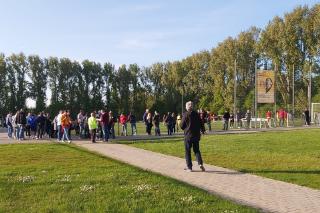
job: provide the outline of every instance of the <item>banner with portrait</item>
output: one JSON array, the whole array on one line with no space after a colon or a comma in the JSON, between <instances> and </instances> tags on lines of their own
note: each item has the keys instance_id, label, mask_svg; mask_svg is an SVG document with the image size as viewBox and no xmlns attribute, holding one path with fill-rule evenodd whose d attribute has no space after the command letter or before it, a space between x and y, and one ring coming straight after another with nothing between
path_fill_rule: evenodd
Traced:
<instances>
[{"instance_id":1,"label":"banner with portrait","mask_svg":"<svg viewBox=\"0 0 320 213\"><path fill-rule=\"evenodd\" d=\"M274 90L275 82L275 72L271 70L266 70L260 71L261 70L257 71L257 103L274 103L274 99L275 89Z\"/></svg>"}]
</instances>

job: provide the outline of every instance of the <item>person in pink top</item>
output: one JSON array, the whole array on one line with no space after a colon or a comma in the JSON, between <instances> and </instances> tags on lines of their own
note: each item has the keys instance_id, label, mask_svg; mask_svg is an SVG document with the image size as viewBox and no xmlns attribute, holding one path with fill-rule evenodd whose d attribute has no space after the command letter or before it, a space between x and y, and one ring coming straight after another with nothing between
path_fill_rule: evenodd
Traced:
<instances>
[{"instance_id":1,"label":"person in pink top","mask_svg":"<svg viewBox=\"0 0 320 213\"><path fill-rule=\"evenodd\" d=\"M120 118L120 123L122 126L122 131L121 135L127 136L127 116L123 113L121 113Z\"/></svg>"}]
</instances>

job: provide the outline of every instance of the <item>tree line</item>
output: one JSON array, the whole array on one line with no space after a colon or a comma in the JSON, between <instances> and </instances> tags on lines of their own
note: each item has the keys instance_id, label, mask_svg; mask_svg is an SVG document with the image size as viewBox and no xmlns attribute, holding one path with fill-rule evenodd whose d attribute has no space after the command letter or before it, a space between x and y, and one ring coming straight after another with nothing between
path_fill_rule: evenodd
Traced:
<instances>
[{"instance_id":1,"label":"tree line","mask_svg":"<svg viewBox=\"0 0 320 213\"><path fill-rule=\"evenodd\" d=\"M136 64L124 65L117 68L111 63L103 64L87 60L80 62L58 57L41 58L37 55L26 56L22 53L8 56L0 53L0 114L26 107L26 99L30 98L36 101L35 113L44 110L55 114L60 109L68 109L73 112L77 112L82 109L88 112L105 107L117 113L127 113L131 111L141 116L146 108L161 112L180 112L182 105L182 95L185 100L193 100L199 108L204 108L216 113L221 113L226 109L233 111L234 105L235 78L236 82L236 108L242 111L254 108L254 97L255 67L276 70L276 94L277 106L290 110L292 106L292 95L294 91L296 111L301 111L308 105L308 85L312 85L312 102L320 102L320 71L319 67L320 49L320 3L312 7L300 6L281 17L274 17L264 29L254 27L242 32L234 38L229 37L210 50L204 50L182 60L154 64L147 67L140 67ZM259 104L259 111L263 112L268 109L273 109L273 105L267 104ZM50 104L46 105L47 100Z\"/></svg>"}]
</instances>

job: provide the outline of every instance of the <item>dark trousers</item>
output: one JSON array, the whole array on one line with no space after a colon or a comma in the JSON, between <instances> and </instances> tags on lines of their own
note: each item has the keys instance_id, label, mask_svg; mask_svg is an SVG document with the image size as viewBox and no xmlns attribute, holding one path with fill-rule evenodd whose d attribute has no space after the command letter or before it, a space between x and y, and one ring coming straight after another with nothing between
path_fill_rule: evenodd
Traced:
<instances>
[{"instance_id":1,"label":"dark trousers","mask_svg":"<svg viewBox=\"0 0 320 213\"><path fill-rule=\"evenodd\" d=\"M114 125L110 125L112 126L109 126L109 137L113 137L111 138L115 139L115 134Z\"/></svg>"},{"instance_id":2,"label":"dark trousers","mask_svg":"<svg viewBox=\"0 0 320 213\"><path fill-rule=\"evenodd\" d=\"M38 125L37 128L37 138L42 138L43 136L44 130L44 126L40 125Z\"/></svg>"},{"instance_id":3,"label":"dark trousers","mask_svg":"<svg viewBox=\"0 0 320 213\"><path fill-rule=\"evenodd\" d=\"M102 126L103 136L103 141L107 142L109 138L109 127L107 125L103 125L105 126Z\"/></svg>"},{"instance_id":4,"label":"dark trousers","mask_svg":"<svg viewBox=\"0 0 320 213\"><path fill-rule=\"evenodd\" d=\"M167 133L168 135L172 135L172 125L171 124L167 124Z\"/></svg>"},{"instance_id":5,"label":"dark trousers","mask_svg":"<svg viewBox=\"0 0 320 213\"><path fill-rule=\"evenodd\" d=\"M161 136L160 135L160 129L159 124L156 124L155 127L155 135Z\"/></svg>"},{"instance_id":6,"label":"dark trousers","mask_svg":"<svg viewBox=\"0 0 320 213\"><path fill-rule=\"evenodd\" d=\"M96 129L92 129L91 131L90 129L91 140L94 144L96 141Z\"/></svg>"},{"instance_id":7,"label":"dark trousers","mask_svg":"<svg viewBox=\"0 0 320 213\"><path fill-rule=\"evenodd\" d=\"M31 134L31 129L30 125L27 124L26 127L26 136L29 136L30 138Z\"/></svg>"},{"instance_id":8,"label":"dark trousers","mask_svg":"<svg viewBox=\"0 0 320 213\"><path fill-rule=\"evenodd\" d=\"M194 152L195 153L197 161L199 165L202 165L203 163L200 150L199 147L199 141L197 140L185 140L185 156L187 167L190 169L192 169L192 164L191 151L192 147Z\"/></svg>"},{"instance_id":9,"label":"dark trousers","mask_svg":"<svg viewBox=\"0 0 320 213\"><path fill-rule=\"evenodd\" d=\"M223 122L224 125L223 130L227 131L228 130L229 120L224 120L224 124Z\"/></svg>"},{"instance_id":10,"label":"dark trousers","mask_svg":"<svg viewBox=\"0 0 320 213\"><path fill-rule=\"evenodd\" d=\"M57 125L57 139L60 141L62 138L62 134L61 125Z\"/></svg>"},{"instance_id":11,"label":"dark trousers","mask_svg":"<svg viewBox=\"0 0 320 213\"><path fill-rule=\"evenodd\" d=\"M153 124L149 123L148 122L147 127L146 131L147 129L147 134L150 135L151 135L152 125Z\"/></svg>"}]
</instances>

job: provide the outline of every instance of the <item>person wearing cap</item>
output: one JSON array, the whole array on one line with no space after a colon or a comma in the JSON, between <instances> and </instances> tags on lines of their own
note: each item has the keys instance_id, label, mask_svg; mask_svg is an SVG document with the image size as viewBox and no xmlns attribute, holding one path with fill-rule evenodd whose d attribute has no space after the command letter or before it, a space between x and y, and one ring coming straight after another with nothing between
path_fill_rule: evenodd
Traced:
<instances>
[{"instance_id":1,"label":"person wearing cap","mask_svg":"<svg viewBox=\"0 0 320 213\"><path fill-rule=\"evenodd\" d=\"M191 149L192 147L196 157L199 166L202 171L206 171L203 165L203 161L201 155L200 148L199 150L199 145L201 134L202 132L204 135L205 129L203 124L201 121L199 114L195 111L193 109L193 103L190 101L186 103L186 110L187 110L183 115L180 128L184 131L185 155L187 167L185 171L192 172L192 168Z\"/></svg>"}]
</instances>

